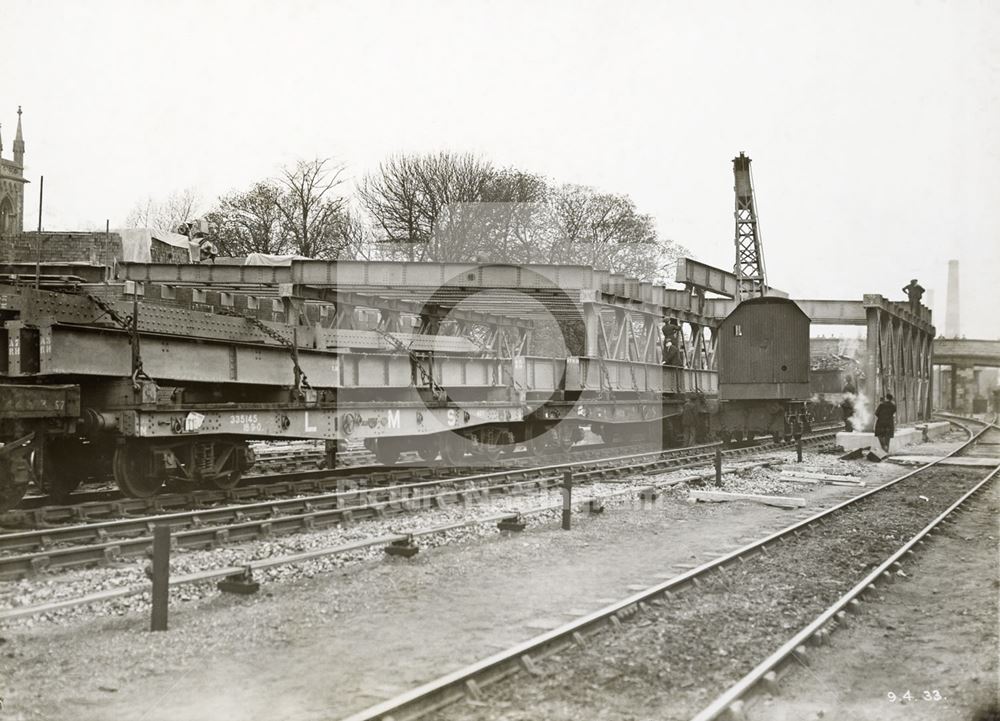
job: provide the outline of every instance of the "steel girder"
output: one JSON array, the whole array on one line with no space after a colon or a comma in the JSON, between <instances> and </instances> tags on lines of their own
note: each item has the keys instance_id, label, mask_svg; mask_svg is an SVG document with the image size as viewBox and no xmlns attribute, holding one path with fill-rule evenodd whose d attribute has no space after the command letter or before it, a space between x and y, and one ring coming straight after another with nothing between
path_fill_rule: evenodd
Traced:
<instances>
[{"instance_id":1,"label":"steel girder","mask_svg":"<svg viewBox=\"0 0 1000 721\"><path fill-rule=\"evenodd\" d=\"M932 408L932 349L934 337L934 327L922 317L923 313L916 315L900 304L891 302L879 295L865 295L863 302L867 318L866 386L864 391L870 409L874 409L885 394L893 393L897 407L896 421L904 423L929 419Z\"/></svg>"},{"instance_id":2,"label":"steel girder","mask_svg":"<svg viewBox=\"0 0 1000 721\"><path fill-rule=\"evenodd\" d=\"M972 367L1000 367L1000 340L981 340L938 338L934 342L933 361L934 365L949 365L967 368Z\"/></svg>"}]
</instances>

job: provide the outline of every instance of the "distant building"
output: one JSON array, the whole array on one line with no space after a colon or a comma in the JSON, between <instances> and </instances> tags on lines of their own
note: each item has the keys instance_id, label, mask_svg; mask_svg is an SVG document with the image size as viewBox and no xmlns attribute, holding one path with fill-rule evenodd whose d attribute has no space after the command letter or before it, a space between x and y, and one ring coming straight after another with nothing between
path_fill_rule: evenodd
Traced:
<instances>
[{"instance_id":1,"label":"distant building","mask_svg":"<svg viewBox=\"0 0 1000 721\"><path fill-rule=\"evenodd\" d=\"M0 134L0 235L10 235L22 233L24 226L24 184L28 182L24 177L24 145L21 121L21 108L18 106L18 118L15 138L13 142L13 160L3 157L3 145L2 134Z\"/></svg>"}]
</instances>

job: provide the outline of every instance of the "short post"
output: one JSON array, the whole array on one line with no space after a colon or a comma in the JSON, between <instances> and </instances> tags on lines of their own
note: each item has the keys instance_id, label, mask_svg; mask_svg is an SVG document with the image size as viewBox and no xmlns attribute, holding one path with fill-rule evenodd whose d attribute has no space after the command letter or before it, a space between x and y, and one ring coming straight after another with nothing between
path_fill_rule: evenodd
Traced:
<instances>
[{"instance_id":1,"label":"short post","mask_svg":"<svg viewBox=\"0 0 1000 721\"><path fill-rule=\"evenodd\" d=\"M154 527L153 540L152 583L152 600L151 631L166 631L168 627L168 604L170 561L171 529L169 525L161 524Z\"/></svg>"},{"instance_id":2,"label":"short post","mask_svg":"<svg viewBox=\"0 0 1000 721\"><path fill-rule=\"evenodd\" d=\"M796 435L796 446L797 462L802 462L803 458L803 450L802 439L801 435Z\"/></svg>"},{"instance_id":3,"label":"short post","mask_svg":"<svg viewBox=\"0 0 1000 721\"><path fill-rule=\"evenodd\" d=\"M571 507L572 485L573 472L566 470L563 475L562 493L563 495L562 520L562 530L571 530Z\"/></svg>"},{"instance_id":4,"label":"short post","mask_svg":"<svg viewBox=\"0 0 1000 721\"><path fill-rule=\"evenodd\" d=\"M718 488L722 486L722 460L721 447L717 446L715 450L714 464L715 468L715 484Z\"/></svg>"}]
</instances>

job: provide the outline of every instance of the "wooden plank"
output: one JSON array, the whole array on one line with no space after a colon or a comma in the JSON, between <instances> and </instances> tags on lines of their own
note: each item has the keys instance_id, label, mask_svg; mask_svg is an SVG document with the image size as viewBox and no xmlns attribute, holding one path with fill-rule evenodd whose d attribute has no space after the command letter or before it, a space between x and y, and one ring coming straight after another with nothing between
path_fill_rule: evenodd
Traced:
<instances>
[{"instance_id":1,"label":"wooden plank","mask_svg":"<svg viewBox=\"0 0 1000 721\"><path fill-rule=\"evenodd\" d=\"M819 480L842 481L846 481L857 482L857 478L852 476L847 476L821 473L808 471L790 470L782 470L780 474L785 475Z\"/></svg>"},{"instance_id":2,"label":"wooden plank","mask_svg":"<svg viewBox=\"0 0 1000 721\"><path fill-rule=\"evenodd\" d=\"M801 478L789 475L790 476L784 476L778 479L780 481L788 480L797 483L824 483L829 486L850 486L853 488L865 488L865 482L856 480L850 481L834 481L820 480L813 478Z\"/></svg>"},{"instance_id":3,"label":"wooden plank","mask_svg":"<svg viewBox=\"0 0 1000 721\"><path fill-rule=\"evenodd\" d=\"M782 475L777 479L801 483L821 483L829 485L847 486L854 487L865 487L866 483L862 480L847 478L816 478L806 474L801 477L791 472L782 472Z\"/></svg>"},{"instance_id":4,"label":"wooden plank","mask_svg":"<svg viewBox=\"0 0 1000 721\"><path fill-rule=\"evenodd\" d=\"M790 482L813 485L818 485L822 482L816 479L804 478L788 475L783 475L776 478L776 480L783 482Z\"/></svg>"},{"instance_id":5,"label":"wooden plank","mask_svg":"<svg viewBox=\"0 0 1000 721\"><path fill-rule=\"evenodd\" d=\"M719 491L691 491L688 498L695 501L717 502L736 501L743 500L761 503L767 505L789 508L796 508L805 506L806 502L804 498L759 495L753 494L732 493Z\"/></svg>"}]
</instances>

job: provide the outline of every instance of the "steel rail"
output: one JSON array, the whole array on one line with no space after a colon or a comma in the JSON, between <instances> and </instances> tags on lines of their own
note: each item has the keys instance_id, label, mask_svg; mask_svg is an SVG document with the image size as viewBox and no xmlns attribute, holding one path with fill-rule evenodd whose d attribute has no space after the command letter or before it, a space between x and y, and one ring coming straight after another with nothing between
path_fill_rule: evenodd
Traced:
<instances>
[{"instance_id":1,"label":"steel rail","mask_svg":"<svg viewBox=\"0 0 1000 721\"><path fill-rule=\"evenodd\" d=\"M743 711L739 701L771 672L776 670L794 655L805 656L804 644L830 624L837 622L838 616L841 625L846 625L846 611L854 608L850 602L857 600L867 591L874 590L876 581L892 582L890 570L900 559L918 545L955 511L1000 474L1000 463L990 473L910 539L887 559L762 662L720 695L694 717L690 721L712 721L727 712L738 719Z\"/></svg>"},{"instance_id":2,"label":"steel rail","mask_svg":"<svg viewBox=\"0 0 1000 721\"><path fill-rule=\"evenodd\" d=\"M445 504L450 497L465 496L475 493L517 492L522 486L530 485L532 489L543 483L546 489L558 483L559 476L464 489L450 489L439 493L378 501L356 506L337 506L329 508L307 510L303 513L282 515L274 514L258 519L240 521L230 524L172 530L172 544L179 549L213 548L222 544L254 540L260 538L384 517L390 510L401 513L411 510L415 504ZM150 534L132 537L124 537L93 544L46 550L33 553L0 557L0 579L16 578L46 569L99 564L103 561L114 562L125 558L143 555L154 539ZM159 525L160 519L142 521L143 527Z\"/></svg>"},{"instance_id":3,"label":"steel rail","mask_svg":"<svg viewBox=\"0 0 1000 721\"><path fill-rule=\"evenodd\" d=\"M170 587L226 578L245 573L322 557L341 554L373 547L408 542L414 538L444 532L455 529L508 520L518 520L525 517L552 512L562 508L562 501L552 504L516 511L509 511L400 534L385 535L289 555L254 560L239 566L229 566L206 570L170 578ZM60 599L42 604L21 607L0 611L0 621L51 612L60 609L142 594L150 589L146 584L140 586L124 587L67 599ZM572 506L578 510L595 502L635 494L714 476L714 471L693 476L639 486L594 496L581 497L573 501Z\"/></svg>"},{"instance_id":4,"label":"steel rail","mask_svg":"<svg viewBox=\"0 0 1000 721\"><path fill-rule=\"evenodd\" d=\"M519 466L506 470L387 486L375 486L287 499L270 499L247 504L214 508L197 507L187 511L159 514L155 516L114 520L65 526L52 526L0 535L0 549L25 548L48 546L62 542L93 539L102 540L111 535L126 535L150 530L150 524L158 522L168 523L180 527L236 519L240 513L245 514L265 513L273 516L296 510L309 510L310 506L321 508L331 503L348 502L353 504L357 498L373 498L381 494L400 494L406 491L416 491L441 485L489 482L495 479L519 479L533 473L558 472L568 470L579 473L599 468L606 463L621 462L622 473L636 469L636 465L627 462L637 457L658 456L651 465L664 464L676 466L677 462L690 461L703 462L709 455L699 453L706 445L679 449L669 449L648 454L620 456L600 459L574 460L564 463L530 468ZM725 458L765 451L769 445L723 450ZM338 485L351 482L351 478L338 478ZM821 433L806 442L827 437Z\"/></svg>"},{"instance_id":5,"label":"steel rail","mask_svg":"<svg viewBox=\"0 0 1000 721\"><path fill-rule=\"evenodd\" d=\"M125 557L142 555L152 541L150 534L154 525L165 523L177 528L172 537L178 548L211 548L219 545L385 516L387 510L402 512L412 510L414 504L442 503L444 499L482 493L510 493L528 485L528 490L555 486L567 470L582 480L697 467L712 461L712 456L688 453L689 448L655 454L641 454L639 458L656 455L653 459L634 462L634 456L619 456L599 461L577 461L532 469L517 469L443 481L428 481L400 486L371 489L359 489L318 496L156 516L15 533L0 536L0 548L37 547L43 550L24 554L0 556L0 579L23 577L41 570L116 562ZM726 458L761 453L760 446L726 450ZM96 538L97 543L44 550L55 543ZM213 521L236 520L224 525L204 525ZM826 437L821 432L809 440L813 443ZM440 494L418 493L444 487ZM466 488L455 488L456 483L466 483ZM370 499L385 496L383 501Z\"/></svg>"},{"instance_id":6,"label":"steel rail","mask_svg":"<svg viewBox=\"0 0 1000 721\"><path fill-rule=\"evenodd\" d=\"M586 645L586 636L605 624L631 616L646 603L680 588L715 569L723 569L752 553L764 551L767 545L798 532L805 527L875 494L886 490L962 451L990 428L985 426L980 432L946 455L888 482L730 552L612 604L484 659L347 717L341 721L372 721L376 719L402 721L418 718L448 705L470 693L476 695L480 684L498 681L516 672L520 660L533 654L544 655L575 645Z\"/></svg>"},{"instance_id":7,"label":"steel rail","mask_svg":"<svg viewBox=\"0 0 1000 721\"><path fill-rule=\"evenodd\" d=\"M432 463L409 466L405 464L397 466L365 465L326 469L300 469L246 477L241 485L229 490L193 489L162 493L142 499L124 497L118 490L82 491L71 495L72 505L45 506L48 495L27 496L18 508L0 515L6 526L23 526L30 522L40 526L55 521L76 521L98 516L121 515L131 512L161 511L165 508L198 506L212 503L259 498L268 499L280 495L321 491L353 477L377 484L401 480L409 473L419 475L445 475L454 470L442 464ZM482 467L494 470L506 467L523 467L525 460L534 460L529 452L518 451L493 463L478 464ZM609 445L602 443L573 446L571 454L591 459L609 451ZM636 444L631 446L610 447L621 453L641 454L648 445ZM691 451L714 448L723 444L715 442L668 450L669 451ZM841 425L837 424L815 428L814 433L821 433ZM649 454L663 453L664 449L645 452Z\"/></svg>"},{"instance_id":8,"label":"steel rail","mask_svg":"<svg viewBox=\"0 0 1000 721\"><path fill-rule=\"evenodd\" d=\"M397 482L413 476L449 477L456 469L442 464L423 464L411 467L404 464L399 466L354 466L341 468L300 470L257 476L252 479L253 483L226 490L193 489L180 492L169 492L142 499L123 497L120 492L108 490L93 492L101 498L64 506L35 506L47 496L34 496L28 505L5 513L2 517L9 526L23 525L31 520L38 526L57 520L84 520L94 516L123 515L132 512L161 511L165 508L198 506L212 503L260 498L269 499L279 495L320 491L350 480L363 480L370 485ZM480 466L489 470L524 467L524 461L531 460L529 454L519 453L515 456ZM608 447L604 444L590 444L573 448L572 454L584 460L593 458L593 454L607 453ZM625 446L616 449L620 454L645 446ZM693 446L682 449L669 449L677 451L691 450L710 446Z\"/></svg>"}]
</instances>

